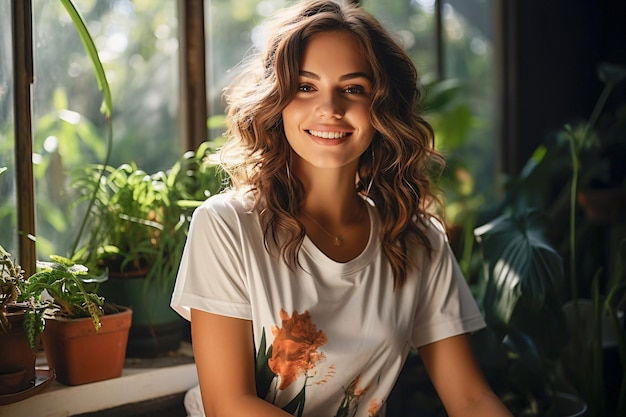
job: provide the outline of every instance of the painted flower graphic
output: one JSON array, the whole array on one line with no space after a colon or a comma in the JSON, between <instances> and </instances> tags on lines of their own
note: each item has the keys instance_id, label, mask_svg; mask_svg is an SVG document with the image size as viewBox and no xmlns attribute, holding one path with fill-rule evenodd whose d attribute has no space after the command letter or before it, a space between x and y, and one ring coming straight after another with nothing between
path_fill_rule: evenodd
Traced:
<instances>
[{"instance_id":1,"label":"painted flower graphic","mask_svg":"<svg viewBox=\"0 0 626 417\"><path fill-rule=\"evenodd\" d=\"M317 351L319 347L327 343L328 339L324 332L316 328L308 311L300 314L295 310L291 318L286 311L281 309L280 316L282 323L282 327L275 326L271 329L274 336L272 355L268 362L271 371L280 376L280 384L278 388L282 391L295 381L301 375L305 375L310 370L314 368L317 362L324 358L324 354Z\"/></svg>"},{"instance_id":2,"label":"painted flower graphic","mask_svg":"<svg viewBox=\"0 0 626 417\"><path fill-rule=\"evenodd\" d=\"M379 402L374 399L370 402L368 409L368 416L371 417L376 417L378 416L383 403Z\"/></svg>"}]
</instances>

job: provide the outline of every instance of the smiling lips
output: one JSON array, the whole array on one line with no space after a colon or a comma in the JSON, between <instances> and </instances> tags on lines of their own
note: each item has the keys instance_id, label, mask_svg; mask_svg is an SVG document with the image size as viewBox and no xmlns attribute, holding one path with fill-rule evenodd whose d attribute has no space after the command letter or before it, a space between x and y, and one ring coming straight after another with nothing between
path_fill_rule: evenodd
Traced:
<instances>
[{"instance_id":1,"label":"smiling lips","mask_svg":"<svg viewBox=\"0 0 626 417\"><path fill-rule=\"evenodd\" d=\"M349 133L347 132L320 131L314 130L308 130L308 133L313 136L325 139L338 139L343 138L349 135Z\"/></svg>"}]
</instances>

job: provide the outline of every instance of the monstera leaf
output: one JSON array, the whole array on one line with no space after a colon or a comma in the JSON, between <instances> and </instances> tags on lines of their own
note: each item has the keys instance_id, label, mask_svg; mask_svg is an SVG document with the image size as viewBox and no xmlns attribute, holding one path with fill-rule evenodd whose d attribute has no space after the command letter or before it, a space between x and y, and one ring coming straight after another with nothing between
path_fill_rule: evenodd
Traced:
<instances>
[{"instance_id":1,"label":"monstera leaf","mask_svg":"<svg viewBox=\"0 0 626 417\"><path fill-rule=\"evenodd\" d=\"M527 209L520 213L503 215L486 224L475 229L474 233L480 245L485 266L486 282L482 302L486 320L490 323L506 327L521 296L534 309L540 309L548 292L561 284L564 275L562 258L551 244L545 235L545 219L540 211Z\"/></svg>"}]
</instances>

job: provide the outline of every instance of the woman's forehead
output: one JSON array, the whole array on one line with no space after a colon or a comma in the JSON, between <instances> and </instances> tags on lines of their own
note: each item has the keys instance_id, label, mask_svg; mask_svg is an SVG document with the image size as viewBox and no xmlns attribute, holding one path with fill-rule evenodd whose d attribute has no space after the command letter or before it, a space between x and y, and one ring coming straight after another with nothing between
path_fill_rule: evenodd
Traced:
<instances>
[{"instance_id":1,"label":"woman's forehead","mask_svg":"<svg viewBox=\"0 0 626 417\"><path fill-rule=\"evenodd\" d=\"M305 73L314 78L322 73L334 72L337 78L343 80L348 78L365 77L372 80L372 69L361 44L355 36L346 31L329 31L315 34L305 44L300 57L300 71Z\"/></svg>"}]
</instances>

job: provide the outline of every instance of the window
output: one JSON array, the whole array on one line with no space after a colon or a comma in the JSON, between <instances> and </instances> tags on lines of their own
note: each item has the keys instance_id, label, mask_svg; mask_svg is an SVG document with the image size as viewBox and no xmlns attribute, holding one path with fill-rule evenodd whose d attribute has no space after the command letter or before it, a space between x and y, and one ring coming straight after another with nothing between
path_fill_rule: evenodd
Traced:
<instances>
[{"instance_id":1,"label":"window","mask_svg":"<svg viewBox=\"0 0 626 417\"><path fill-rule=\"evenodd\" d=\"M106 120L100 112L101 97L88 56L66 11L58 1L34 0L33 5L34 48L33 123L33 158L36 194L37 256L43 259L53 253L69 253L80 224L74 205L77 196L71 186L72 170L84 163L102 163L106 154L107 131ZM117 0L98 1L88 0L75 0L75 5L84 17L98 49L106 71L113 97L113 150L109 164L115 166L132 161L148 173L171 166L179 155L178 76L178 50L176 0L143 1Z\"/></svg>"},{"instance_id":2,"label":"window","mask_svg":"<svg viewBox=\"0 0 626 417\"><path fill-rule=\"evenodd\" d=\"M74 204L76 197L70 185L72 169L82 164L102 162L105 153L106 123L99 109L101 97L87 56L71 21L59 1L33 0L33 46L35 81L32 90L33 156L36 198L37 257L43 258L52 253L68 253L78 227ZM361 6L377 15L402 41L419 68L424 82L431 87L438 79L458 79L460 87L454 100L436 112L433 122L438 131L439 145L451 162L451 176L463 175L471 180L472 192L490 189L494 183L495 161L495 100L492 28L494 0L391 0L383 2L361 0ZM148 173L169 167L181 152L179 85L178 0L133 1L129 0L74 0L94 37L107 73L114 99L113 120L114 144L110 165L134 161ZM224 106L221 95L236 66L255 39L256 26L269 14L294 0L204 0L206 44L207 91L211 139L221 135ZM16 212L23 209L15 198L14 139L10 1L0 0L0 18L2 37L0 47L0 166L9 168L0 178L0 223L3 245L13 253L17 252ZM464 191L460 188L450 193L450 199L457 199ZM455 117L465 117L465 123L455 123Z\"/></svg>"}]
</instances>

